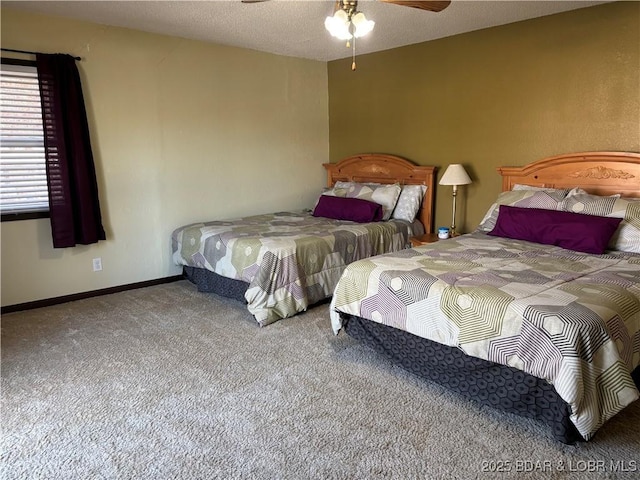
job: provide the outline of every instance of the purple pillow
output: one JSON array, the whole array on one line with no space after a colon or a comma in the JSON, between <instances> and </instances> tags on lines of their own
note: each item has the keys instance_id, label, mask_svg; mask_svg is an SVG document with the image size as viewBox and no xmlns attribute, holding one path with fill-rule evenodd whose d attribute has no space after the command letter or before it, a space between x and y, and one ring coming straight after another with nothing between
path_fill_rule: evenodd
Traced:
<instances>
[{"instance_id":1,"label":"purple pillow","mask_svg":"<svg viewBox=\"0 0 640 480\"><path fill-rule=\"evenodd\" d=\"M319 217L323 217L341 220L347 220L362 223L381 220L383 216L383 212L382 205L362 199L331 196L327 195L321 195L317 204L313 212L313 216Z\"/></svg>"},{"instance_id":2,"label":"purple pillow","mask_svg":"<svg viewBox=\"0 0 640 480\"><path fill-rule=\"evenodd\" d=\"M500 205L499 210L499 215L494 229L487 234L491 235L529 241L542 244L555 245L566 249L588 253L599 254L603 253L622 219L587 215L569 212L539 209L523 208Z\"/></svg>"}]
</instances>

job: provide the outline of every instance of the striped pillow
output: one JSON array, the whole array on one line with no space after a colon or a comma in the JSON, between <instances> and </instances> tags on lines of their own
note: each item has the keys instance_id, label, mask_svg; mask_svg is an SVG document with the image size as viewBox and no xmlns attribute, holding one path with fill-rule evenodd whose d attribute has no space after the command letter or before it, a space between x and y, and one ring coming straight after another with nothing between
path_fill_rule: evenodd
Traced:
<instances>
[{"instance_id":1,"label":"striped pillow","mask_svg":"<svg viewBox=\"0 0 640 480\"><path fill-rule=\"evenodd\" d=\"M500 205L504 205L522 208L533 208L551 210L559 210L559 205L568 193L569 189L547 189L541 190L523 189L503 192L499 195L495 203L490 207L478 228L480 231L489 232L495 227L498 216Z\"/></svg>"},{"instance_id":2,"label":"striped pillow","mask_svg":"<svg viewBox=\"0 0 640 480\"><path fill-rule=\"evenodd\" d=\"M348 198L357 198L374 202L383 206L383 220L389 220L398 200L401 192L401 188L399 184L365 184L352 182L336 181L334 188L337 196L344 196Z\"/></svg>"},{"instance_id":3,"label":"striped pillow","mask_svg":"<svg viewBox=\"0 0 640 480\"><path fill-rule=\"evenodd\" d=\"M560 205L560 210L577 213L615 218L622 218L623 220L609 243L609 249L640 254L640 199L623 198L619 195L609 196L601 196L589 194L580 188L572 189Z\"/></svg>"}]
</instances>

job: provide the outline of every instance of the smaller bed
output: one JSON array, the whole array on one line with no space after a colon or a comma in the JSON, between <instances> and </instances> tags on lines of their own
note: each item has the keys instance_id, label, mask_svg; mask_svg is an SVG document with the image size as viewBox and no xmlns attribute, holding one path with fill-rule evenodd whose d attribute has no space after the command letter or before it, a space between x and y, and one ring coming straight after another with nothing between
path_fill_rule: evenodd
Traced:
<instances>
[{"instance_id":1,"label":"smaller bed","mask_svg":"<svg viewBox=\"0 0 640 480\"><path fill-rule=\"evenodd\" d=\"M245 301L250 312L261 326L292 316L331 296L345 266L355 260L408 248L411 236L432 232L432 221L435 167L415 165L399 156L383 154L362 154L347 158L335 164L324 164L327 174L327 189L320 197L314 211L281 212L224 221L212 221L187 225L176 229L172 235L173 262L183 266L185 276L201 290ZM359 214L354 222L343 218L353 218L354 204L368 215L385 221L364 222Z\"/></svg>"},{"instance_id":2,"label":"smaller bed","mask_svg":"<svg viewBox=\"0 0 640 480\"><path fill-rule=\"evenodd\" d=\"M640 159L639 153L592 152L552 157L523 167L498 169L503 176L503 191L475 232L428 245L359 261L347 267L336 288L330 309L335 334L342 330L379 350L413 372L486 405L538 420L550 426L556 439L566 443L590 439L606 421L639 397L640 375ZM575 234L563 235L558 239L543 238L545 244L518 236L523 231L529 236L564 228L575 220ZM525 215L525 221L510 225L518 234L505 238L509 226L503 215L512 210ZM605 236L591 224L600 220L610 228ZM601 236L598 252L587 252ZM563 218L556 225L545 219ZM538 215L546 221L536 223Z\"/></svg>"}]
</instances>

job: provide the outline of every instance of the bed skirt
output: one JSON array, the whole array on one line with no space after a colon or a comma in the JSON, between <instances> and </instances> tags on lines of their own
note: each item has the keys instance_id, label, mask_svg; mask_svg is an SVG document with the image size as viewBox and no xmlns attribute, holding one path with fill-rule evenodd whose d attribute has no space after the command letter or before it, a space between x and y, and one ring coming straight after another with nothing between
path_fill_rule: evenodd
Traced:
<instances>
[{"instance_id":1,"label":"bed skirt","mask_svg":"<svg viewBox=\"0 0 640 480\"><path fill-rule=\"evenodd\" d=\"M213 293L228 298L234 299L246 304L245 293L248 288L249 284L240 280L224 277L206 269L187 266L183 266L184 277L196 285L199 292Z\"/></svg>"},{"instance_id":2,"label":"bed skirt","mask_svg":"<svg viewBox=\"0 0 640 480\"><path fill-rule=\"evenodd\" d=\"M352 337L386 355L405 369L421 377L435 382L450 390L469 398L482 405L536 420L551 427L554 438L564 443L572 444L583 439L569 418L570 409L567 403L559 397L552 385L545 381L517 369L466 355L461 350L434 342L401 330L358 317L340 313L346 323L342 328Z\"/></svg>"}]
</instances>

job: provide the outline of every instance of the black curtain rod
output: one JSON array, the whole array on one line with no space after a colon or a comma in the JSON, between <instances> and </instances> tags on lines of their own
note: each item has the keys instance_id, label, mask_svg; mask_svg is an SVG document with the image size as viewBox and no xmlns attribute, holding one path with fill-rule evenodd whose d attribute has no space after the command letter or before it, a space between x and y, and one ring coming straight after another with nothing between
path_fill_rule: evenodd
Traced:
<instances>
[{"instance_id":1,"label":"black curtain rod","mask_svg":"<svg viewBox=\"0 0 640 480\"><path fill-rule=\"evenodd\" d=\"M5 48L0 48L0 50L5 51L26 54L35 55L40 52L37 52L28 51ZM80 61L82 57L73 56L74 60Z\"/></svg>"}]
</instances>

